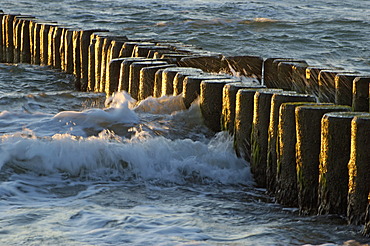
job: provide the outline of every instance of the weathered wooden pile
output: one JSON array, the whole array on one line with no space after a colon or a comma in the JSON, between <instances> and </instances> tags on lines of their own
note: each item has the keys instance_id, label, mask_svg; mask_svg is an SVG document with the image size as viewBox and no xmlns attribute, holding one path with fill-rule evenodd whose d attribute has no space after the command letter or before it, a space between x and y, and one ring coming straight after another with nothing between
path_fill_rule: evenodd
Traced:
<instances>
[{"instance_id":1,"label":"weathered wooden pile","mask_svg":"<svg viewBox=\"0 0 370 246\"><path fill-rule=\"evenodd\" d=\"M123 90L129 92L134 99L142 100L150 96L182 95L186 107L190 107L191 103L200 95L200 105L206 126L215 131L227 131L234 136L236 153L249 161L257 185L266 188L268 192L276 197L277 202L286 206L299 207L300 212L307 215L332 213L346 216L351 224L365 224L364 234L370 234L370 150L369 77L337 68L310 66L306 61L287 58L264 58L253 56L243 56L227 57L202 50L179 42L147 40L130 40L124 36L109 35L108 30L82 30L39 20L31 16L0 13L0 61L4 63L25 63L48 66L74 75L76 88L81 91L104 92L108 95ZM254 78L254 82L243 82L231 74Z\"/></svg>"}]
</instances>

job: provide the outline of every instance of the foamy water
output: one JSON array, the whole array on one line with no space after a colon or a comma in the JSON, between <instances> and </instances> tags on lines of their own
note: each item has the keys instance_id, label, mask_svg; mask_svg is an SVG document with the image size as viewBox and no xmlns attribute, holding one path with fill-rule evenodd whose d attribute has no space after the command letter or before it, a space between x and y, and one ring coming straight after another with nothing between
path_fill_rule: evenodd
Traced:
<instances>
[{"instance_id":1,"label":"foamy water","mask_svg":"<svg viewBox=\"0 0 370 246\"><path fill-rule=\"evenodd\" d=\"M279 205L261 189L255 188L248 163L236 157L231 136L224 133L215 134L203 125L198 103L194 103L190 109L185 109L180 97L149 98L137 103L126 92L120 92L107 99L104 94L74 92L72 77L44 67L0 64L0 245L319 245L343 245L352 240L366 244L369 240L360 236L361 227L348 226L343 218L335 216L320 216L300 217L296 208L285 208ZM369 1L358 2L316 1L310 2L257 0L252 2L234 1L116 1L19 1L1 0L1 8L7 13L32 14L40 18L83 28L108 28L114 33L134 38L172 39L199 46L204 49L229 55L259 55L265 57L290 57L307 60L311 63L341 67L368 73L370 52L367 45L370 32Z\"/></svg>"},{"instance_id":2,"label":"foamy water","mask_svg":"<svg viewBox=\"0 0 370 246\"><path fill-rule=\"evenodd\" d=\"M63 111L54 115L45 116L29 126L38 125L33 129L25 128L21 131L2 135L0 147L0 165L2 180L0 187L2 218L0 224L3 229L0 242L12 244L38 244L44 242L48 244L61 244L96 245L129 243L138 244L163 244L210 240L212 237L193 224L193 204L179 209L183 197L171 197L173 204L168 206L162 196L178 194L189 192L204 196L202 189L215 186L235 192L233 186L242 188L253 184L248 164L234 155L232 138L223 132L209 139L202 136L202 141L182 137L176 138L167 127L180 121L184 124L177 127L185 127L188 120L190 126L194 124L207 130L202 124L199 107L196 102L189 110L184 110L182 104L176 107L179 97L149 98L145 101L136 104L127 93L122 92L107 100L108 108L93 108L80 111ZM145 127L145 119L152 121L160 116L162 123L155 128ZM127 130L124 135L118 135L108 127L116 125L125 126ZM64 129L65 133L52 133L59 128ZM28 226L33 228L31 233L24 229ZM122 233L129 226L129 235ZM97 135L87 133L96 132L103 128ZM171 110L165 105L174 105Z\"/></svg>"}]
</instances>

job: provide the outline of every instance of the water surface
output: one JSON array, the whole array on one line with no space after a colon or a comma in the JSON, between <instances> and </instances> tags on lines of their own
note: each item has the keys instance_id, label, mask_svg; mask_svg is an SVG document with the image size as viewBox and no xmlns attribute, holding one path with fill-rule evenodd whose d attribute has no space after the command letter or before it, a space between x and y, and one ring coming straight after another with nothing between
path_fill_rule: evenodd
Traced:
<instances>
[{"instance_id":1,"label":"water surface","mask_svg":"<svg viewBox=\"0 0 370 246\"><path fill-rule=\"evenodd\" d=\"M0 124L1 128L0 161L0 244L5 245L272 245L347 245L351 239L365 244L369 240L360 236L361 227L348 226L343 218L336 216L299 216L297 210L280 206L261 189L255 188L248 163L235 156L231 137L224 133L214 134L203 125L198 103L186 111L179 97L151 98L139 103L135 102L124 91L107 100L104 94L75 92L71 76L38 66L0 64ZM130 38L152 38L158 40L177 40L227 55L258 55L264 57L289 57L305 59L311 64L330 65L369 74L370 3L366 1L283 1L196 1L123 1L52 1L36 0L32 2L0 0L1 8L7 13L33 14L39 18L82 28L106 28L117 34L126 35Z\"/></svg>"}]
</instances>

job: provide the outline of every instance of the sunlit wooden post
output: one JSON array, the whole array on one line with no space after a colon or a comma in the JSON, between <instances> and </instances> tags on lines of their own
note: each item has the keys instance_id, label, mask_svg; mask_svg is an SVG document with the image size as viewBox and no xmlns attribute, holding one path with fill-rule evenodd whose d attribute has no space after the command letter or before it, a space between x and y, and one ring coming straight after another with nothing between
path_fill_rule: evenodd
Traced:
<instances>
[{"instance_id":1,"label":"sunlit wooden post","mask_svg":"<svg viewBox=\"0 0 370 246\"><path fill-rule=\"evenodd\" d=\"M353 80L353 84L352 109L353 111L362 112L369 112L369 91L370 77L357 77Z\"/></svg>"},{"instance_id":2,"label":"sunlit wooden post","mask_svg":"<svg viewBox=\"0 0 370 246\"><path fill-rule=\"evenodd\" d=\"M138 47L138 45L142 47L145 46L153 46L156 44L152 42L138 41L128 41L124 43L123 47L122 47L120 52L119 57L137 57L134 50L137 45ZM148 56L144 56L145 58Z\"/></svg>"},{"instance_id":3,"label":"sunlit wooden post","mask_svg":"<svg viewBox=\"0 0 370 246\"><path fill-rule=\"evenodd\" d=\"M251 137L251 158L250 162L251 166L251 170L254 175L255 180L258 186L262 187L266 187L266 177L267 157L268 135L268 130L270 119L271 99L274 94L278 93L275 88L270 90L257 91L254 96L254 104L253 119Z\"/></svg>"},{"instance_id":4,"label":"sunlit wooden post","mask_svg":"<svg viewBox=\"0 0 370 246\"><path fill-rule=\"evenodd\" d=\"M318 97L320 102L324 102L335 103L336 87L335 83L336 85L335 79L338 74L348 74L352 73L347 71L341 70L321 70L318 77L319 93ZM340 83L338 80L338 84L340 88Z\"/></svg>"},{"instance_id":5,"label":"sunlit wooden post","mask_svg":"<svg viewBox=\"0 0 370 246\"><path fill-rule=\"evenodd\" d=\"M54 54L55 50L53 48L55 47L55 43L54 34L58 26L51 26L48 33L48 48L47 61L47 65L53 67L54 63Z\"/></svg>"},{"instance_id":6,"label":"sunlit wooden post","mask_svg":"<svg viewBox=\"0 0 370 246\"><path fill-rule=\"evenodd\" d=\"M55 23L46 23L41 25L40 34L40 65L46 66L48 65L49 55L49 47L51 47L51 45L49 42L49 35L50 29L56 25Z\"/></svg>"},{"instance_id":7,"label":"sunlit wooden post","mask_svg":"<svg viewBox=\"0 0 370 246\"><path fill-rule=\"evenodd\" d=\"M136 99L137 100L138 98L140 82L140 72L142 68L147 67L162 65L166 65L168 63L164 61L162 61L148 60L150 61L134 62L130 65L129 72L129 91L128 91L132 98Z\"/></svg>"},{"instance_id":8,"label":"sunlit wooden post","mask_svg":"<svg viewBox=\"0 0 370 246\"><path fill-rule=\"evenodd\" d=\"M15 16L15 17L12 24L13 32L13 42L14 46L13 53L13 59L12 63L19 63L20 61L20 48L22 31L21 26L22 26L23 18L22 16Z\"/></svg>"},{"instance_id":9,"label":"sunlit wooden post","mask_svg":"<svg viewBox=\"0 0 370 246\"><path fill-rule=\"evenodd\" d=\"M214 73L218 73L226 70L227 66L227 63L222 59L222 55L218 54L203 54L205 55L200 55L188 57L183 58L178 62L180 66L187 67L193 67L201 69L206 72Z\"/></svg>"},{"instance_id":10,"label":"sunlit wooden post","mask_svg":"<svg viewBox=\"0 0 370 246\"><path fill-rule=\"evenodd\" d=\"M73 73L75 77L75 86L77 90L81 90L81 58L80 60L81 54L81 32L84 32L81 30L74 30L73 35Z\"/></svg>"},{"instance_id":11,"label":"sunlit wooden post","mask_svg":"<svg viewBox=\"0 0 370 246\"><path fill-rule=\"evenodd\" d=\"M305 80L307 84L306 87L306 91L309 94L311 94L317 97L319 96L319 77L320 71L325 70L329 70L334 68L326 67L312 66L308 66L306 69L305 76L306 76Z\"/></svg>"},{"instance_id":12,"label":"sunlit wooden post","mask_svg":"<svg viewBox=\"0 0 370 246\"><path fill-rule=\"evenodd\" d=\"M204 80L225 79L227 78L227 76L219 75L215 75L207 74L209 75L203 74L205 75L200 75L188 76L184 79L183 84L183 93L182 93L185 106L188 108L190 107L192 102L200 95L200 83Z\"/></svg>"},{"instance_id":13,"label":"sunlit wooden post","mask_svg":"<svg viewBox=\"0 0 370 246\"><path fill-rule=\"evenodd\" d=\"M173 85L174 79L178 72L199 72L200 74L201 70L200 69L188 67L170 67L172 68L167 68L163 71L162 75L161 92L161 96L170 95L172 95L174 91L174 87Z\"/></svg>"},{"instance_id":14,"label":"sunlit wooden post","mask_svg":"<svg viewBox=\"0 0 370 246\"><path fill-rule=\"evenodd\" d=\"M232 136L234 133L235 114L236 108L236 95L239 89L254 88L263 88L265 87L257 83L246 83L236 82L234 83L230 83L226 85L223 87L222 96L222 107L221 120L220 118L221 124L221 130L226 131L228 131Z\"/></svg>"},{"instance_id":15,"label":"sunlit wooden post","mask_svg":"<svg viewBox=\"0 0 370 246\"><path fill-rule=\"evenodd\" d=\"M164 69L158 69L155 74L154 85L153 96L157 98L161 97L162 93L162 76Z\"/></svg>"},{"instance_id":16,"label":"sunlit wooden post","mask_svg":"<svg viewBox=\"0 0 370 246\"><path fill-rule=\"evenodd\" d=\"M148 61L152 60L150 59L143 58L137 57L127 57L129 58L124 58L122 62L121 63L119 80L118 87L118 91L124 91L128 92L129 91L130 81L130 65L135 62Z\"/></svg>"},{"instance_id":17,"label":"sunlit wooden post","mask_svg":"<svg viewBox=\"0 0 370 246\"><path fill-rule=\"evenodd\" d=\"M319 168L319 157L321 145L321 118L325 113L343 111L350 111L350 107L346 106L328 105L316 105L314 106L303 106L297 107L295 111L296 119L297 142L296 145L297 167L298 197L299 208L301 214L317 214Z\"/></svg>"},{"instance_id":18,"label":"sunlit wooden post","mask_svg":"<svg viewBox=\"0 0 370 246\"><path fill-rule=\"evenodd\" d=\"M194 70L180 71L176 74L173 80L173 94L174 96L179 95L182 93L183 89L183 83L184 79L188 76L195 75L199 75L203 73L201 69L195 69L194 67ZM156 86L161 88L162 87L161 83L163 82L161 81L160 80L160 84L156 85ZM160 89L156 89L159 91L160 91Z\"/></svg>"},{"instance_id":19,"label":"sunlit wooden post","mask_svg":"<svg viewBox=\"0 0 370 246\"><path fill-rule=\"evenodd\" d=\"M69 74L73 74L74 70L74 58L73 52L74 54L73 41L73 35L75 31L74 29L67 29L64 38L64 44L65 48L64 49L65 53L64 62L64 71Z\"/></svg>"},{"instance_id":20,"label":"sunlit wooden post","mask_svg":"<svg viewBox=\"0 0 370 246\"><path fill-rule=\"evenodd\" d=\"M285 59L283 58L268 58L264 60L263 67L264 67L263 72L263 84L268 88L277 88L277 85L275 80L277 76L277 70L276 72L274 65L273 67L273 62L278 59Z\"/></svg>"},{"instance_id":21,"label":"sunlit wooden post","mask_svg":"<svg viewBox=\"0 0 370 246\"><path fill-rule=\"evenodd\" d=\"M319 165L319 194L318 198L319 202L318 214L335 214L346 215L347 207L348 185L348 163L350 158L351 132L351 121L356 116L362 115L365 113L353 112L333 112L324 114L321 123L321 143Z\"/></svg>"},{"instance_id":22,"label":"sunlit wooden post","mask_svg":"<svg viewBox=\"0 0 370 246\"><path fill-rule=\"evenodd\" d=\"M65 71L65 56L66 52L65 48L65 36L67 32L68 28L66 27L64 28L62 28L61 38L60 36L61 41L59 49L60 53L60 69L63 71Z\"/></svg>"},{"instance_id":23,"label":"sunlit wooden post","mask_svg":"<svg viewBox=\"0 0 370 246\"><path fill-rule=\"evenodd\" d=\"M171 67L175 67L175 65L173 64L166 64L168 65L163 65L147 67L142 68L140 72L140 80L139 91L138 100L143 100L148 97L153 95L154 91L155 77L156 72L161 69L165 69Z\"/></svg>"},{"instance_id":24,"label":"sunlit wooden post","mask_svg":"<svg viewBox=\"0 0 370 246\"><path fill-rule=\"evenodd\" d=\"M364 224L365 222L366 209L369 203L370 181L370 174L369 176L370 164L369 138L370 130L370 115L364 116L355 116L351 123L351 141L350 160L348 164L349 174L349 181L347 217L348 221L352 224Z\"/></svg>"},{"instance_id":25,"label":"sunlit wooden post","mask_svg":"<svg viewBox=\"0 0 370 246\"><path fill-rule=\"evenodd\" d=\"M298 193L297 180L296 157L296 132L295 111L296 107L304 105L311 105L314 103L302 102L293 102L289 103L284 103L280 106L279 119L277 142L277 158L276 193L275 191L276 200L281 204L292 207L298 207Z\"/></svg>"},{"instance_id":26,"label":"sunlit wooden post","mask_svg":"<svg viewBox=\"0 0 370 246\"><path fill-rule=\"evenodd\" d=\"M103 59L102 60L103 55L102 50L104 42L106 36L101 34L97 35L96 34L95 55L95 78L94 91L97 92L101 92L101 74Z\"/></svg>"},{"instance_id":27,"label":"sunlit wooden post","mask_svg":"<svg viewBox=\"0 0 370 246\"><path fill-rule=\"evenodd\" d=\"M38 65L42 64L41 63L41 28L43 24L41 23L36 23L36 25L34 31L34 47L33 45L34 51L34 59L33 64Z\"/></svg>"},{"instance_id":28,"label":"sunlit wooden post","mask_svg":"<svg viewBox=\"0 0 370 246\"><path fill-rule=\"evenodd\" d=\"M251 78L253 78L260 83L262 82L263 58L258 56L225 56L227 57L223 57L223 59L226 63L227 64L226 69L224 72L232 75L241 77L244 76Z\"/></svg>"},{"instance_id":29,"label":"sunlit wooden post","mask_svg":"<svg viewBox=\"0 0 370 246\"><path fill-rule=\"evenodd\" d=\"M278 138L277 140L278 131L280 107L283 103L292 102L314 102L317 100L312 95L304 94L299 94L286 91L285 92L277 93L272 96L271 100L270 117L268 131L267 159L266 174L266 187L270 193L274 194L276 191L276 186L277 164L277 148Z\"/></svg>"},{"instance_id":30,"label":"sunlit wooden post","mask_svg":"<svg viewBox=\"0 0 370 246\"><path fill-rule=\"evenodd\" d=\"M16 16L17 15L8 14L7 13L3 19L3 26L4 34L3 38L5 42L4 43L5 62L7 62L12 63L14 60L14 34L13 23Z\"/></svg>"},{"instance_id":31,"label":"sunlit wooden post","mask_svg":"<svg viewBox=\"0 0 370 246\"><path fill-rule=\"evenodd\" d=\"M87 91L94 91L95 87L95 50L96 40L94 35L91 35L91 38L89 46L88 57L88 82Z\"/></svg>"},{"instance_id":32,"label":"sunlit wooden post","mask_svg":"<svg viewBox=\"0 0 370 246\"><path fill-rule=\"evenodd\" d=\"M135 46L132 55L134 57L143 57L150 58L149 55L149 53L151 50L156 51L160 50L163 51L170 51L171 49L171 48L167 46L151 45L141 45L139 44Z\"/></svg>"},{"instance_id":33,"label":"sunlit wooden post","mask_svg":"<svg viewBox=\"0 0 370 246\"><path fill-rule=\"evenodd\" d=\"M24 19L22 25L22 29L20 51L20 62L23 63L31 63L31 40L30 25L33 19Z\"/></svg>"},{"instance_id":34,"label":"sunlit wooden post","mask_svg":"<svg viewBox=\"0 0 370 246\"><path fill-rule=\"evenodd\" d=\"M353 97L352 99L353 91L353 80L360 75L356 74L341 74L341 73L336 75L334 79L335 85L335 103L341 105L345 105L352 106L352 105Z\"/></svg>"},{"instance_id":35,"label":"sunlit wooden post","mask_svg":"<svg viewBox=\"0 0 370 246\"><path fill-rule=\"evenodd\" d=\"M111 49L110 54L109 61L116 58L121 58L120 56L120 52L123 47L125 43L126 41L127 43L127 38L120 37L122 38L116 38L112 41L111 45Z\"/></svg>"},{"instance_id":36,"label":"sunlit wooden post","mask_svg":"<svg viewBox=\"0 0 370 246\"><path fill-rule=\"evenodd\" d=\"M283 61L278 63L277 68L277 76L275 76L275 80L276 78L278 82L278 88L281 88L285 90L294 90L298 88L294 85L293 78L293 73L294 67L295 65L299 66L303 66L307 67L308 65L306 61L300 60L295 60L291 61Z\"/></svg>"},{"instance_id":37,"label":"sunlit wooden post","mask_svg":"<svg viewBox=\"0 0 370 246\"><path fill-rule=\"evenodd\" d=\"M307 63L293 63L292 66L292 90L293 90L299 93L309 93L308 85L306 77L306 71L308 67Z\"/></svg>"},{"instance_id":38,"label":"sunlit wooden post","mask_svg":"<svg viewBox=\"0 0 370 246\"><path fill-rule=\"evenodd\" d=\"M200 89L200 107L203 118L204 124L213 131L216 132L221 131L221 116L223 105L223 88L227 83L238 82L234 79L218 79L216 80L205 80L201 82Z\"/></svg>"},{"instance_id":39,"label":"sunlit wooden post","mask_svg":"<svg viewBox=\"0 0 370 246\"><path fill-rule=\"evenodd\" d=\"M237 155L243 158L250 163L251 149L251 132L253 120L254 102L254 96L257 91L265 90L267 88L248 88L246 89L239 89L236 95L235 110L234 135L234 144L235 150Z\"/></svg>"},{"instance_id":40,"label":"sunlit wooden post","mask_svg":"<svg viewBox=\"0 0 370 246\"><path fill-rule=\"evenodd\" d=\"M3 26L3 21L5 17L4 13L2 12L0 12L0 62L4 62L4 46L3 39L4 41L3 37L4 37L3 35L5 34L5 30Z\"/></svg>"},{"instance_id":41,"label":"sunlit wooden post","mask_svg":"<svg viewBox=\"0 0 370 246\"><path fill-rule=\"evenodd\" d=\"M76 33L76 37L75 43L76 41L78 45L76 48L75 53L75 54L80 56L75 58L80 60L76 63L76 70L79 74L80 85L79 88L82 91L87 91L89 86L89 69L91 68L89 62L90 57L89 56L91 37L92 36L94 32L106 32L107 30L94 29L92 30L82 30L78 33ZM88 90L91 90L91 86L90 84L90 89Z\"/></svg>"},{"instance_id":42,"label":"sunlit wooden post","mask_svg":"<svg viewBox=\"0 0 370 246\"><path fill-rule=\"evenodd\" d=\"M34 37L35 33L36 19L34 20L32 20L29 25L30 42L30 64L33 64L34 58Z\"/></svg>"}]
</instances>

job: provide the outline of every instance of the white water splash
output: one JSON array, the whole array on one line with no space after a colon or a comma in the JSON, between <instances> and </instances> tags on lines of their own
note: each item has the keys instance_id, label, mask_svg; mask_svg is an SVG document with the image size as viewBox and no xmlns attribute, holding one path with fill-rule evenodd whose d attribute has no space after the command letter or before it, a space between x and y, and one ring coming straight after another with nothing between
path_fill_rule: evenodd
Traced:
<instances>
[{"instance_id":1,"label":"white water splash","mask_svg":"<svg viewBox=\"0 0 370 246\"><path fill-rule=\"evenodd\" d=\"M134 100L126 93L117 93L116 96L107 100L106 105L109 105L111 107L104 109L99 109L95 108L82 111L83 112L71 111L64 111L59 113L54 116L54 120L55 119L66 122L72 122L76 125L80 125L91 126L98 125L100 126L118 123L126 124L129 123L137 123L139 120L138 116L129 108L134 104Z\"/></svg>"},{"instance_id":2,"label":"white water splash","mask_svg":"<svg viewBox=\"0 0 370 246\"><path fill-rule=\"evenodd\" d=\"M136 112L143 112L155 114L170 114L179 111L185 110L186 108L183 101L182 95L181 94L177 96L163 96L159 98L157 98L149 97L144 100L139 102L135 109Z\"/></svg>"},{"instance_id":3,"label":"white water splash","mask_svg":"<svg viewBox=\"0 0 370 246\"><path fill-rule=\"evenodd\" d=\"M198 182L210 182L251 184L252 180L247 164L242 160L236 157L232 148L232 139L223 133L218 135L208 144L187 139L183 140L170 140L163 137L123 139L111 132L103 131L99 136L86 138L73 136L68 134L57 134L51 137L39 138L29 131L22 134L6 135L1 138L0 151L0 167L6 164L15 169L46 175L61 172L71 176L79 176L91 178L104 178L108 170L110 174L120 175L122 179L132 178L133 177L144 180L155 180L162 182L182 183L191 180Z\"/></svg>"}]
</instances>

